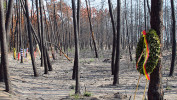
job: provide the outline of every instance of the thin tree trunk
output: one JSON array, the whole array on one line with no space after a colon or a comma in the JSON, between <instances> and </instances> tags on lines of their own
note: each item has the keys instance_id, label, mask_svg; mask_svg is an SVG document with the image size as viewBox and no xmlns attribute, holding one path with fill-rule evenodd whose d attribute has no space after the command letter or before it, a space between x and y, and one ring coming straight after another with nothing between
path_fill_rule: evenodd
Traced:
<instances>
[{"instance_id":1,"label":"thin tree trunk","mask_svg":"<svg viewBox=\"0 0 177 100\"><path fill-rule=\"evenodd\" d=\"M138 29L138 0L137 0L135 10L135 23L136 21L135 26L136 26L135 31L136 35L135 36L135 43L136 45L138 41L137 37ZM137 47L135 44L135 49ZM135 66L134 65L134 67L135 67Z\"/></svg>"},{"instance_id":2,"label":"thin tree trunk","mask_svg":"<svg viewBox=\"0 0 177 100\"><path fill-rule=\"evenodd\" d=\"M19 0L16 0L16 6L17 4L16 10L16 14L17 18L16 16L17 21L16 28L17 26L16 37L16 48L17 54L18 55L19 50L19 24L18 26L19 22L19 6L20 8L19 4ZM17 58L19 57L17 56Z\"/></svg>"},{"instance_id":3,"label":"thin tree trunk","mask_svg":"<svg viewBox=\"0 0 177 100\"><path fill-rule=\"evenodd\" d=\"M171 0L172 16L172 22L173 20L172 26L173 24L172 29L172 33L173 37L172 35L173 39L172 42L173 40L172 44L173 42L172 47L172 56L171 65L170 72L169 76L173 76L175 63L176 51L176 30L175 32L176 24L175 26L176 22L175 15L174 11L175 13L174 9L175 11L174 6L174 0Z\"/></svg>"},{"instance_id":4,"label":"thin tree trunk","mask_svg":"<svg viewBox=\"0 0 177 100\"><path fill-rule=\"evenodd\" d=\"M72 4L73 16L74 30L75 45L75 54L74 65L76 72L76 81L75 94L80 94L80 86L79 81L80 83L80 76L79 61L79 45L78 41L79 43L78 38L78 33L80 30L80 17L79 19L80 13L80 0L76 1L78 2L77 7L78 7L77 10L77 20L78 26L76 23L76 17L75 13L76 15L75 10L75 0L72 0Z\"/></svg>"},{"instance_id":5,"label":"thin tree trunk","mask_svg":"<svg viewBox=\"0 0 177 100\"><path fill-rule=\"evenodd\" d=\"M6 31L7 45L9 44L9 42L8 44L9 40L10 26L11 20L9 19L12 19L12 14L13 4L13 0L9 0L7 11L6 16L6 21L5 25ZM4 78L2 77L4 77L3 73L4 75L3 70L3 66L4 65L0 64L0 70L1 74L0 78L0 82L2 82ZM1 47L2 49L2 44ZM2 61L1 58L0 60Z\"/></svg>"},{"instance_id":6,"label":"thin tree trunk","mask_svg":"<svg viewBox=\"0 0 177 100\"><path fill-rule=\"evenodd\" d=\"M142 16L141 15L142 10L141 9L141 0L139 0L139 5L138 3L139 7L139 19L138 17L139 21L139 30L138 34L139 32L139 38L142 30L141 24L142 26L141 19Z\"/></svg>"},{"instance_id":7,"label":"thin tree trunk","mask_svg":"<svg viewBox=\"0 0 177 100\"><path fill-rule=\"evenodd\" d=\"M120 11L121 7L121 0L117 0L117 42L116 53L115 68L114 76L113 85L118 85L119 83L119 73L120 59L120 31L121 27L120 22L120 13L121 9Z\"/></svg>"},{"instance_id":8,"label":"thin tree trunk","mask_svg":"<svg viewBox=\"0 0 177 100\"><path fill-rule=\"evenodd\" d=\"M45 42L44 35L44 29L43 16L43 1L41 0L39 0L40 14L41 28L41 40L42 48L41 48L43 51L44 67L44 74L48 74L48 69L47 58L47 54L46 56L47 49L45 49L45 45L44 40ZM42 55L42 54L41 53L41 55Z\"/></svg>"},{"instance_id":9,"label":"thin tree trunk","mask_svg":"<svg viewBox=\"0 0 177 100\"><path fill-rule=\"evenodd\" d=\"M133 49L134 43L134 33L133 29L134 31L133 26L134 28L133 23L133 18L134 20L133 15L133 4L132 0L131 1L131 16L130 14L131 18L131 25L130 29L132 33L131 34L131 44L130 42L131 46L131 51ZM129 60L132 61L132 58Z\"/></svg>"},{"instance_id":10,"label":"thin tree trunk","mask_svg":"<svg viewBox=\"0 0 177 100\"><path fill-rule=\"evenodd\" d=\"M123 41L122 45L122 49L125 50L125 45L126 39L125 41L126 37L125 39L126 35L127 34L122 34L122 41ZM123 28L122 32L125 33L125 17L123 15L123 21L122 22Z\"/></svg>"},{"instance_id":11,"label":"thin tree trunk","mask_svg":"<svg viewBox=\"0 0 177 100\"><path fill-rule=\"evenodd\" d=\"M2 63L1 65L2 59L1 61L2 58L0 60L1 62L0 63L0 82L4 82L4 77L3 68Z\"/></svg>"},{"instance_id":12,"label":"thin tree trunk","mask_svg":"<svg viewBox=\"0 0 177 100\"><path fill-rule=\"evenodd\" d=\"M59 44L58 40L55 35L56 35L58 34L57 29L57 24L56 17L56 13L55 8L56 10L55 4L54 2L54 15L53 13L54 19L53 17L54 21L53 24L54 22L53 28L54 26L53 37L55 41L53 42L57 42L55 43ZM59 38L58 35L57 37ZM57 49L56 47L55 50ZM52 24L51 23L51 25L52 25ZM51 26L51 28L52 28L52 27ZM57 34L56 33L57 31Z\"/></svg>"},{"instance_id":13,"label":"thin tree trunk","mask_svg":"<svg viewBox=\"0 0 177 100\"><path fill-rule=\"evenodd\" d=\"M52 66L49 55L47 49L46 45L45 47L46 51L46 55L48 66L48 70L51 71L53 70Z\"/></svg>"},{"instance_id":14,"label":"thin tree trunk","mask_svg":"<svg viewBox=\"0 0 177 100\"><path fill-rule=\"evenodd\" d=\"M28 30L28 34L30 45L30 51L32 63L34 74L35 78L36 77L38 76L37 67L36 69L36 64L34 56L33 44L32 40L31 29L29 16L28 5L28 0L25 0L25 4L26 14L27 20ZM22 3L22 2L21 1L21 3Z\"/></svg>"},{"instance_id":15,"label":"thin tree trunk","mask_svg":"<svg viewBox=\"0 0 177 100\"><path fill-rule=\"evenodd\" d=\"M146 1L144 0L144 24L145 30L147 30L146 25L147 27L146 22Z\"/></svg>"},{"instance_id":16,"label":"thin tree trunk","mask_svg":"<svg viewBox=\"0 0 177 100\"><path fill-rule=\"evenodd\" d=\"M1 63L3 66L4 77L6 92L10 92L11 94L12 90L10 77L9 68L8 53L7 42L6 37L5 22L4 14L4 10L3 6L4 6L3 4L3 0L0 0L0 24L1 22L0 27L0 31L1 45L1 53L2 53L1 57L2 61Z\"/></svg>"},{"instance_id":17,"label":"thin tree trunk","mask_svg":"<svg viewBox=\"0 0 177 100\"><path fill-rule=\"evenodd\" d=\"M131 42L130 44L130 37L131 39L129 32L128 27L128 23L127 19L128 21L127 16L126 4L126 0L125 1L125 11L126 9L125 13L125 17L126 25L127 33L126 31L127 35L128 39L127 38L128 46L129 53L130 61L134 60L132 58L131 46L130 48L131 44L130 46Z\"/></svg>"},{"instance_id":18,"label":"thin tree trunk","mask_svg":"<svg viewBox=\"0 0 177 100\"><path fill-rule=\"evenodd\" d=\"M164 16L165 14L164 18L165 28L165 38L164 49L162 50L167 49L167 6L166 5L167 5L166 1L168 0L165 0L165 13Z\"/></svg>"},{"instance_id":19,"label":"thin tree trunk","mask_svg":"<svg viewBox=\"0 0 177 100\"><path fill-rule=\"evenodd\" d=\"M111 65L112 75L114 75L114 74L115 64L114 66L115 62L115 57L116 43L116 31L115 26L114 22L115 24L112 12L112 7L111 2L112 1L108 0L109 10L110 15L111 19L112 26L113 32L113 40L112 53Z\"/></svg>"},{"instance_id":20,"label":"thin tree trunk","mask_svg":"<svg viewBox=\"0 0 177 100\"><path fill-rule=\"evenodd\" d=\"M95 52L95 57L98 58L97 48L95 40L94 33L92 27L91 14L91 12L89 14L89 12L87 0L84 1L86 1L87 11L90 25L90 29L92 36L93 43ZM90 10L91 11L91 8Z\"/></svg>"},{"instance_id":21,"label":"thin tree trunk","mask_svg":"<svg viewBox=\"0 0 177 100\"><path fill-rule=\"evenodd\" d=\"M38 7L39 7L38 3L39 5L38 0L36 0L36 5L37 17L38 29L38 33L39 39L41 40L41 30L40 26L41 22L40 24L39 10ZM44 66L43 53L42 45L41 41L40 42L40 46L39 44L40 47L41 57L41 67Z\"/></svg>"},{"instance_id":22,"label":"thin tree trunk","mask_svg":"<svg viewBox=\"0 0 177 100\"><path fill-rule=\"evenodd\" d=\"M48 16L49 17L49 21L51 33L51 37L50 35L51 39L50 37L50 42L57 43L55 35L55 22L57 21L54 21L54 24L53 26L51 22L51 18L52 17ZM55 51L57 48L55 46L55 50L51 44L51 48L53 60L57 59L56 58L55 55ZM55 2L54 4L54 12L53 17L54 15L54 20L56 19L55 16L56 16L55 13ZM49 13L48 9L47 7L47 10ZM54 26L54 31L53 29ZM47 2L46 3L47 5ZM46 14L45 15L46 17Z\"/></svg>"},{"instance_id":23,"label":"thin tree trunk","mask_svg":"<svg viewBox=\"0 0 177 100\"><path fill-rule=\"evenodd\" d=\"M159 57L159 59L158 63L156 67L150 75L150 80L148 92L148 100L163 100L164 92L163 93L162 78L162 72L161 57ZM155 30L161 41L162 41L163 33L163 0L151 0L151 28ZM162 49L161 50L162 52Z\"/></svg>"},{"instance_id":24,"label":"thin tree trunk","mask_svg":"<svg viewBox=\"0 0 177 100\"><path fill-rule=\"evenodd\" d=\"M6 36L7 40L7 45L9 43L10 29L10 25L12 17L13 3L14 0L9 0L8 7L6 15L6 23L5 24L6 28L6 32L7 36L6 34L7 38Z\"/></svg>"},{"instance_id":25,"label":"thin tree trunk","mask_svg":"<svg viewBox=\"0 0 177 100\"><path fill-rule=\"evenodd\" d=\"M61 19L61 25L62 27L60 33L59 40L61 48L61 51L64 46L64 37L63 26L64 28L63 19L63 13L62 9L63 11L62 6L62 2L64 1L60 0L60 5ZM62 53L60 51L60 57Z\"/></svg>"},{"instance_id":26,"label":"thin tree trunk","mask_svg":"<svg viewBox=\"0 0 177 100\"><path fill-rule=\"evenodd\" d=\"M31 14L31 23L33 19L33 8L34 8L33 4L33 0L31 0L32 2Z\"/></svg>"},{"instance_id":27,"label":"thin tree trunk","mask_svg":"<svg viewBox=\"0 0 177 100\"><path fill-rule=\"evenodd\" d=\"M23 63L23 48L22 35L21 23L22 17L22 10L23 9L19 8L19 22L18 26L19 24L19 29L20 41L20 45L21 59L21 63ZM19 5L22 5L20 3L19 1Z\"/></svg>"},{"instance_id":28,"label":"thin tree trunk","mask_svg":"<svg viewBox=\"0 0 177 100\"><path fill-rule=\"evenodd\" d=\"M13 41L14 43L13 39L14 41L13 37L14 39L13 35L14 37L14 32L13 31L14 27L13 24L14 26L13 17L13 12L12 14L11 21L12 19L11 24L11 37L10 42L11 40L10 45L10 52L12 52L12 51L14 47L13 46Z\"/></svg>"},{"instance_id":29,"label":"thin tree trunk","mask_svg":"<svg viewBox=\"0 0 177 100\"><path fill-rule=\"evenodd\" d=\"M48 64L48 68L50 72L51 71L53 70L52 66L49 55L47 49L48 46L47 45L45 46L46 52L46 59ZM44 9L44 5L43 7L45 18L46 25L47 29L47 33L49 33L48 28L47 19L46 18L46 14ZM45 36L45 41L47 41L47 39ZM44 35L47 36L47 35L48 34ZM51 37L47 37L49 38ZM51 41L49 39L48 40ZM53 54L52 53L52 55L53 55Z\"/></svg>"},{"instance_id":30,"label":"thin tree trunk","mask_svg":"<svg viewBox=\"0 0 177 100\"><path fill-rule=\"evenodd\" d=\"M132 61L132 56L130 44L129 39L130 39L128 27L128 23L126 15L125 16L126 26L127 32L126 30L127 35L128 39L127 37L128 47L129 53L130 61Z\"/></svg>"},{"instance_id":31,"label":"thin tree trunk","mask_svg":"<svg viewBox=\"0 0 177 100\"><path fill-rule=\"evenodd\" d=\"M149 0L145 0L147 1L147 4L149 15L151 12L149 4Z\"/></svg>"}]
</instances>

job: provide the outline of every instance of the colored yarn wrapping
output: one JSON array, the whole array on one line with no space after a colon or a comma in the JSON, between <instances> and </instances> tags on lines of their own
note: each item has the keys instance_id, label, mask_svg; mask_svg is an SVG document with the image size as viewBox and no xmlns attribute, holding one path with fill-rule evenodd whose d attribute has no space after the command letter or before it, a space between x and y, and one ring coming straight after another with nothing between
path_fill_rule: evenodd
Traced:
<instances>
[{"instance_id":1,"label":"colored yarn wrapping","mask_svg":"<svg viewBox=\"0 0 177 100\"><path fill-rule=\"evenodd\" d=\"M16 58L16 49L14 47L14 53L13 54L15 60Z\"/></svg>"},{"instance_id":2,"label":"colored yarn wrapping","mask_svg":"<svg viewBox=\"0 0 177 100\"><path fill-rule=\"evenodd\" d=\"M148 33L147 31L146 38L148 43L149 51L149 57L146 64L146 70L148 74L152 73L154 68L155 68L158 62L160 55L160 40L155 30L151 29ZM145 75L145 73L143 71L143 65L146 55L146 47L144 41L144 39L143 34L140 38L140 39L137 45L136 52L136 62L138 62L137 65L137 69L141 74Z\"/></svg>"}]
</instances>

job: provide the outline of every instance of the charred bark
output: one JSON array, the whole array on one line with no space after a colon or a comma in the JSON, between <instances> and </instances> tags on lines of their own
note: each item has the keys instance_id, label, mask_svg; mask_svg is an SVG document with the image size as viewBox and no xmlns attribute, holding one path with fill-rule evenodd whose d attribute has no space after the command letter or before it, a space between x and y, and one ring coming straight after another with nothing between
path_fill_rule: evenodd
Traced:
<instances>
[{"instance_id":1,"label":"charred bark","mask_svg":"<svg viewBox=\"0 0 177 100\"><path fill-rule=\"evenodd\" d=\"M1 22L0 27L0 32L1 46L1 53L2 53L1 57L2 61L1 63L3 67L4 77L5 87L5 91L11 93L12 91L10 76L9 69L8 53L7 42L6 37L5 22L4 14L4 10L3 5L4 7L3 2L3 0L0 0L0 24Z\"/></svg>"},{"instance_id":2,"label":"charred bark","mask_svg":"<svg viewBox=\"0 0 177 100\"><path fill-rule=\"evenodd\" d=\"M114 76L113 85L118 85L119 83L119 73L120 59L120 31L121 27L120 22L120 14L121 4L121 0L117 0L117 40L116 53L115 68Z\"/></svg>"},{"instance_id":3,"label":"charred bark","mask_svg":"<svg viewBox=\"0 0 177 100\"><path fill-rule=\"evenodd\" d=\"M80 94L80 83L79 85L80 79L80 75L79 60L79 45L78 41L79 43L78 38L78 34L80 31L80 0L77 1L77 8L78 6L77 11L77 25L76 22L76 18L75 7L76 9L75 4L75 0L72 0L72 4L73 16L74 29L74 33L75 45L75 53L74 66L76 71L75 78L76 76L76 81L75 94Z\"/></svg>"},{"instance_id":4,"label":"charred bark","mask_svg":"<svg viewBox=\"0 0 177 100\"><path fill-rule=\"evenodd\" d=\"M150 80L148 92L148 100L163 100L164 92L163 93L162 78L162 70L161 57L159 57L159 59L158 63L156 67L150 75ZM162 42L163 32L163 0L151 0L151 19L150 24L151 22L151 28L155 30L156 30L157 34ZM162 52L162 49L161 50Z\"/></svg>"},{"instance_id":5,"label":"charred bark","mask_svg":"<svg viewBox=\"0 0 177 100\"><path fill-rule=\"evenodd\" d=\"M30 44L30 51L32 63L34 75L36 77L38 77L38 74L35 60L34 55L33 45L32 38L31 29L29 16L28 5L28 0L25 0L25 4L26 14L27 20L28 32L28 36Z\"/></svg>"},{"instance_id":6,"label":"charred bark","mask_svg":"<svg viewBox=\"0 0 177 100\"><path fill-rule=\"evenodd\" d=\"M92 27L91 15L91 11L89 14L89 8L88 7L87 0L84 1L86 1L87 11L90 25L90 29L93 43L94 47L95 55L96 58L98 58L98 55L96 43L93 30ZM90 10L91 10L91 9L90 8Z\"/></svg>"},{"instance_id":7,"label":"charred bark","mask_svg":"<svg viewBox=\"0 0 177 100\"><path fill-rule=\"evenodd\" d=\"M115 24L113 16L112 9L111 1L109 0L108 0L109 10L110 15L111 19L112 26L113 32L113 39L112 52L111 65L112 75L114 75L115 63L115 57L116 43L116 31L115 26L114 22Z\"/></svg>"},{"instance_id":8,"label":"charred bark","mask_svg":"<svg viewBox=\"0 0 177 100\"><path fill-rule=\"evenodd\" d=\"M175 59L176 55L176 33L175 29L176 25L175 23L176 23L175 15L174 11L175 13L174 8L174 0L171 0L172 16L172 22L173 20L172 26L173 24L172 29L172 36L173 34L172 39L173 37L172 44L172 56L171 65L170 72L169 76L173 76L175 64L175 61L176 57Z\"/></svg>"}]
</instances>

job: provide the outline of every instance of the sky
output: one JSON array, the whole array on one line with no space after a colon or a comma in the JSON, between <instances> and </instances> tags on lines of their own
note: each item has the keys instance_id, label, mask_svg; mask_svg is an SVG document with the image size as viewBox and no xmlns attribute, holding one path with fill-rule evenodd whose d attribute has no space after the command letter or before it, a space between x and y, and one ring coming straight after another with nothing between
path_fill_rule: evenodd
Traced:
<instances>
[{"instance_id":1,"label":"sky","mask_svg":"<svg viewBox=\"0 0 177 100\"><path fill-rule=\"evenodd\" d=\"M101 2L104 1L105 1L104 6L104 8L108 8L108 0L90 0L92 8L93 6L100 9L101 7ZM113 5L113 7L116 7L117 1L118 0L111 0L111 1ZM71 5L71 0L64 0L67 4ZM174 0L174 5L176 6L177 4L177 0ZM170 5L170 0L167 0L167 4ZM84 3L85 6L85 1L86 0L82 0L80 1ZM126 0L121 0L121 3L124 4L124 1ZM129 5L131 4L129 3L128 2L130 2L130 0L127 0L127 2L128 4ZM142 1L143 2L145 0L141 0L141 1L142 7L143 5ZM134 3L137 1L133 0L133 4ZM152 0L149 0L149 4L151 1ZM177 7L174 8L176 8L177 10ZM78 0L76 0L76 1L77 1ZM164 1L165 3L165 0Z\"/></svg>"},{"instance_id":2,"label":"sky","mask_svg":"<svg viewBox=\"0 0 177 100\"><path fill-rule=\"evenodd\" d=\"M102 1L106 1L104 3L104 8L108 8L108 0L90 0L91 6L92 7L96 7L94 8L100 9L102 4L101 3ZM112 3L114 8L115 8L117 4L117 0L111 0ZM71 5L71 0L62 0L69 5ZM85 0L81 0L82 3L85 7L86 3L85 5ZM174 0L174 5L176 6L177 4L177 0ZM129 0L127 0L127 2L128 4L128 8L130 5L130 3L128 3L129 2L131 1ZM170 7L170 0L167 0L168 3L167 3ZM122 0L121 3L124 4L124 0ZM32 5L30 1L30 5L29 8L31 8L31 4ZM133 3L137 2L133 0ZM150 2L152 0L149 0L149 4ZM45 3L44 1L44 5L47 5ZM144 0L142 0L140 1L142 2ZM49 0L48 0L46 1L51 1ZM56 1L61 1L59 0L58 0ZM177 7L174 8L176 8L177 10ZM43 0L45 1L47 0ZM74 0L76 1L78 0ZM142 4L144 3L140 3ZM165 0L164 1L165 3Z\"/></svg>"},{"instance_id":3,"label":"sky","mask_svg":"<svg viewBox=\"0 0 177 100\"><path fill-rule=\"evenodd\" d=\"M100 9L101 8L101 4L102 0L95 0L90 0L91 6L92 7L96 7L94 8ZM108 0L103 0L104 1L105 1L104 6L104 8L108 8L108 1L107 3ZM64 0L67 4L71 5L71 0ZM85 7L85 0L81 0L81 1ZM117 1L115 0L110 0L112 1L112 3ZM115 7L117 5L113 4L113 6Z\"/></svg>"},{"instance_id":4,"label":"sky","mask_svg":"<svg viewBox=\"0 0 177 100\"><path fill-rule=\"evenodd\" d=\"M107 1L109 0L90 0L91 6L91 7L95 7L97 9L101 9L102 3L100 2L105 1L104 4L104 8L108 8L108 2ZM111 0L112 3L114 8L115 8L117 4L117 0ZM69 5L71 5L71 0L65 0L63 1ZM177 11L177 0L174 0L174 5L176 10L174 11ZM85 2L85 0L81 0L81 1L84 7L86 5ZM171 7L170 2L170 0L167 0L167 5L170 7ZM128 0L127 1L127 4L129 5L127 5L129 8L131 3L128 3L130 1ZM164 5L162 6L165 6L165 2L166 0L164 0ZM31 8L31 4L32 5L30 1L30 5L29 8ZM122 0L122 4L124 4L124 1ZM136 2L133 0L134 4ZM44 5L47 5L45 3L44 1ZM150 0L149 0L149 4L150 2ZM143 2L140 3L143 4ZM56 0L58 1L60 0ZM140 0L142 1L144 0ZM143 6L142 4L141 6ZM177 16L176 17L177 19Z\"/></svg>"}]
</instances>

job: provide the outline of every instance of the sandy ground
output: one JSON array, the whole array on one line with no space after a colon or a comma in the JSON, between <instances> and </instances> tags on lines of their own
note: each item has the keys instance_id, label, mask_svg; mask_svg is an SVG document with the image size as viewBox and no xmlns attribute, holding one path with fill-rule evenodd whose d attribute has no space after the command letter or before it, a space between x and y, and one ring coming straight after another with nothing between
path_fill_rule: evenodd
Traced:
<instances>
[{"instance_id":1,"label":"sandy ground","mask_svg":"<svg viewBox=\"0 0 177 100\"><path fill-rule=\"evenodd\" d=\"M49 74L44 74L44 68L40 66L40 62L39 55L36 59L37 67L39 73L39 77L34 77L32 69L31 60L27 58L24 63L19 63L21 62L13 59L12 54L9 55L10 67L10 72L13 86L13 90L16 96L20 100L57 100L71 98L76 98L70 95L74 94L74 89L72 89L75 85L75 81L71 79L72 75L73 62L69 62L64 56L57 56L57 60L53 61L52 59L53 67L53 71L50 71ZM111 51L100 52L99 55L101 55L99 59L93 58L95 54L85 51L81 51L80 61L81 73L81 92L82 94L86 91L90 92L94 98L90 99L90 98L87 99L94 100L133 100L134 94L138 80L139 74L136 70L135 65L135 61L131 62L129 60L129 55L125 52L121 54L120 65L120 84L117 86L112 86L113 76L111 75L110 60L104 61L106 59L111 59ZM177 63L176 66L175 72L173 77L168 77L170 67L171 59L171 53L167 51L163 51L163 63L162 61L163 68L163 78L164 98L167 100L177 100ZM141 75L140 84L136 96L136 100L142 100L144 90L146 81L145 76ZM0 83L0 88L4 87L2 83ZM69 55L69 57L73 58L73 55ZM147 95L148 85L146 91L146 97ZM135 55L132 56L135 58Z\"/></svg>"}]
</instances>

